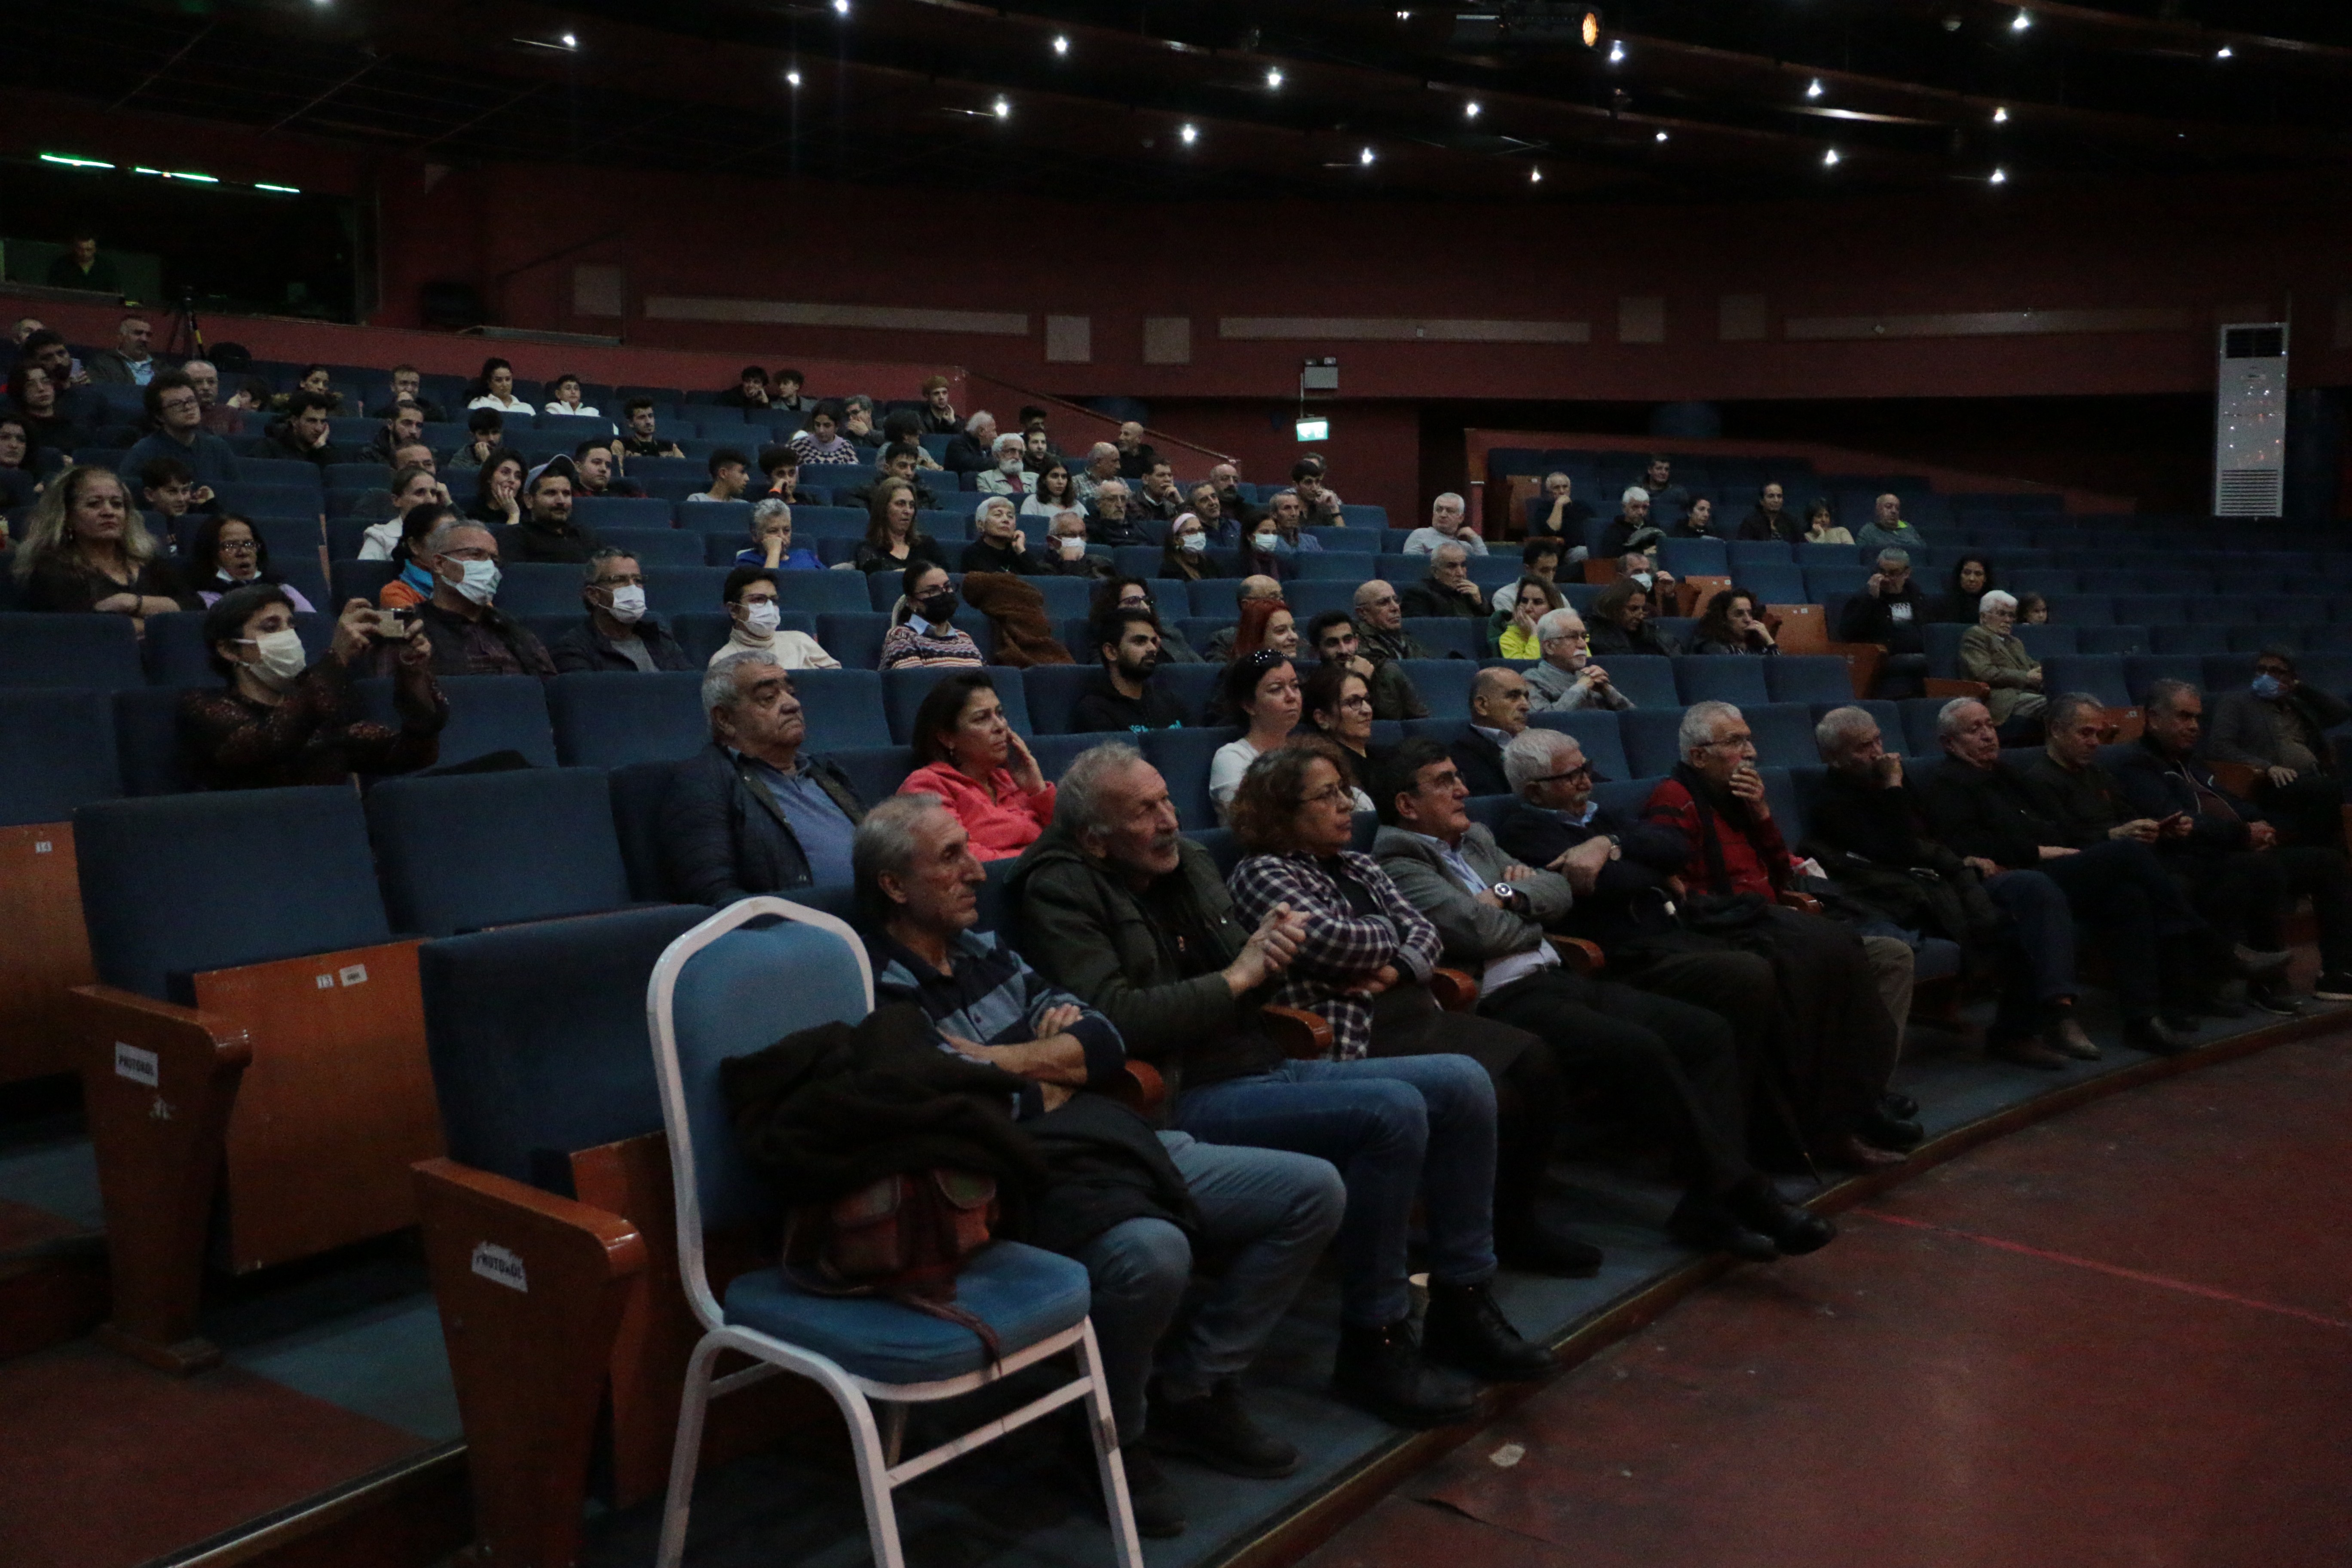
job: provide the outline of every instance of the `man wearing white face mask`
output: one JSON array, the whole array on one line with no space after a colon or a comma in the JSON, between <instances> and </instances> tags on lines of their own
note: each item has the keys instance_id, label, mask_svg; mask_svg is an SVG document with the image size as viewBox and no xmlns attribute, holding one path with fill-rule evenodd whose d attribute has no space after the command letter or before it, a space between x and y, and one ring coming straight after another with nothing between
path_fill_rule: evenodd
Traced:
<instances>
[{"instance_id":1,"label":"man wearing white face mask","mask_svg":"<svg viewBox=\"0 0 2352 1568\"><path fill-rule=\"evenodd\" d=\"M765 568L742 565L730 574L723 586L723 604L733 624L728 640L720 645L708 662L710 667L735 653L750 651L766 655L785 669L842 668L814 637L801 631L782 629L778 584Z\"/></svg>"},{"instance_id":2,"label":"man wearing white face mask","mask_svg":"<svg viewBox=\"0 0 2352 1568\"><path fill-rule=\"evenodd\" d=\"M548 649L559 672L603 670L656 672L690 669L690 658L658 619L647 614L644 574L635 556L609 545L593 551L585 563L583 599L587 613L582 624L555 640Z\"/></svg>"},{"instance_id":3,"label":"man wearing white face mask","mask_svg":"<svg viewBox=\"0 0 2352 1568\"><path fill-rule=\"evenodd\" d=\"M500 579L499 534L486 525L465 519L445 522L426 538L422 554L433 560L433 595L415 609L432 648L431 668L437 675L530 674L550 679L557 672L547 649L533 633L494 607ZM392 673L386 651L379 650L377 673Z\"/></svg>"},{"instance_id":4,"label":"man wearing white face mask","mask_svg":"<svg viewBox=\"0 0 2352 1568\"><path fill-rule=\"evenodd\" d=\"M227 682L218 690L190 690L182 696L178 717L183 745L198 785L215 790L341 784L354 772L378 776L434 765L448 710L430 670L431 648L419 624L404 632L395 619L356 598L345 605L326 654L311 665L295 626L295 610L282 588L260 584L226 593L206 612L203 631L213 666ZM362 720L353 681L355 662L389 656L399 729Z\"/></svg>"},{"instance_id":5,"label":"man wearing white face mask","mask_svg":"<svg viewBox=\"0 0 2352 1568\"><path fill-rule=\"evenodd\" d=\"M1112 563L1108 552L1089 553L1086 518L1076 510L1066 510L1055 514L1050 522L1046 553L1056 574L1097 580L1106 579L1111 574Z\"/></svg>"}]
</instances>

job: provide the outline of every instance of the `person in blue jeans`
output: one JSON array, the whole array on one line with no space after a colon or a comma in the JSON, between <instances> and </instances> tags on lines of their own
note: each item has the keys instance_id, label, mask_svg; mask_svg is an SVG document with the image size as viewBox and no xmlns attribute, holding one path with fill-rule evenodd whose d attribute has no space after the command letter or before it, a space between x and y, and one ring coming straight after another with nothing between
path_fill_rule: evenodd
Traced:
<instances>
[{"instance_id":1,"label":"person in blue jeans","mask_svg":"<svg viewBox=\"0 0 2352 1568\"><path fill-rule=\"evenodd\" d=\"M1241 1401L1235 1380L1259 1352L1339 1226L1347 1195L1337 1170L1318 1157L1265 1148L1217 1146L1181 1131L1159 1131L1098 1090L1117 1090L1128 1079L1121 1034L1099 1013L1049 983L995 935L977 931L977 889L985 879L964 828L934 795L898 795L866 814L852 842L852 870L879 1005L903 1001L919 1006L938 1029L941 1047L1028 1079L1013 1110L1045 1155L1050 1184L1030 1205L1030 1238L1082 1262L1091 1281L1090 1312L1122 1448L1136 1526L1143 1535L1175 1536L1185 1527L1181 1500L1141 1443L1197 1458L1234 1476L1286 1477L1300 1463L1297 1448L1258 1427ZM1196 1244L1225 1262L1182 1320ZM1095 1474L1090 1446L1080 1470Z\"/></svg>"},{"instance_id":2,"label":"person in blue jeans","mask_svg":"<svg viewBox=\"0 0 2352 1568\"><path fill-rule=\"evenodd\" d=\"M1461 1419L1475 1408L1478 1380L1540 1376L1551 1356L1520 1337L1493 1300L1496 1093L1486 1068L1467 1056L1444 1053L1349 1061L1289 1059L1276 1035L1287 1020L1264 1000L1300 943L1299 917L1276 910L1252 931L1242 926L1208 851L1181 837L1165 780L1131 745L1107 742L1075 759L1058 786L1055 823L1018 860L1005 885L1026 952L1048 977L1099 1010L1119 1029L1132 1054L1155 1063L1167 1081L1171 1123L1200 1138L1318 1154L1339 1168L1347 1185L1347 1215L1339 1237L1344 1320L1333 1389L1391 1422L1424 1427ZM1406 1242L1415 1197L1425 1199L1432 1302L1417 1340L1407 1289Z\"/></svg>"}]
</instances>

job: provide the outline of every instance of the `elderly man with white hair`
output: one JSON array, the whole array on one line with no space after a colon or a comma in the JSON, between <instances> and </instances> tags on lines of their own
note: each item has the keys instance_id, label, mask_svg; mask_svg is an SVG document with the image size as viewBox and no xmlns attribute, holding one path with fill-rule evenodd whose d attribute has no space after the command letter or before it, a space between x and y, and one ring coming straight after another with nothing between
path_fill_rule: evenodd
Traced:
<instances>
[{"instance_id":1,"label":"elderly man with white hair","mask_svg":"<svg viewBox=\"0 0 2352 1568\"><path fill-rule=\"evenodd\" d=\"M2038 742L2046 704L2043 670L2014 632L2019 602L2009 593L1996 589L1985 593L1979 601L1978 623L1962 635L1958 663L1964 678L1985 684L1990 689L1986 700L2004 746L2025 746Z\"/></svg>"},{"instance_id":2,"label":"elderly man with white hair","mask_svg":"<svg viewBox=\"0 0 2352 1568\"><path fill-rule=\"evenodd\" d=\"M1444 492L1433 501L1430 525L1412 531L1402 551L1406 555L1427 555L1447 542L1460 544L1472 557L1484 558L1488 554L1488 545L1477 531L1467 523L1465 499L1455 492Z\"/></svg>"},{"instance_id":3,"label":"elderly man with white hair","mask_svg":"<svg viewBox=\"0 0 2352 1568\"><path fill-rule=\"evenodd\" d=\"M1488 614L1485 592L1468 573L1469 552L1461 542L1448 539L1431 552L1429 572L1422 581L1406 588L1402 595L1404 615L1423 617L1462 616L1485 621Z\"/></svg>"},{"instance_id":4,"label":"elderly man with white hair","mask_svg":"<svg viewBox=\"0 0 2352 1568\"><path fill-rule=\"evenodd\" d=\"M965 419L963 432L950 440L941 459L943 468L959 473L980 473L994 468L993 448L999 436L997 423L990 412L980 409Z\"/></svg>"},{"instance_id":5,"label":"elderly man with white hair","mask_svg":"<svg viewBox=\"0 0 2352 1568\"><path fill-rule=\"evenodd\" d=\"M1621 497L1621 512L1603 531L1600 553L1605 557L1620 557L1629 552L1650 550L1664 541L1664 533L1650 516L1651 499L1648 490L1638 485L1626 487Z\"/></svg>"},{"instance_id":6,"label":"elderly man with white hair","mask_svg":"<svg viewBox=\"0 0 2352 1568\"><path fill-rule=\"evenodd\" d=\"M992 495L1025 497L1034 493L1038 477L1036 472L1029 468L1025 443L1022 437L1009 432L997 437L991 445L992 467L977 475L974 481L976 489Z\"/></svg>"},{"instance_id":7,"label":"elderly man with white hair","mask_svg":"<svg viewBox=\"0 0 2352 1568\"><path fill-rule=\"evenodd\" d=\"M1073 477L1073 489L1079 501L1091 506L1102 486L1120 480L1118 447L1109 442L1097 442L1090 447L1084 468Z\"/></svg>"},{"instance_id":8,"label":"elderly man with white hair","mask_svg":"<svg viewBox=\"0 0 2352 1568\"><path fill-rule=\"evenodd\" d=\"M1623 710L1634 706L1633 700L1612 684L1605 670L1591 660L1589 632L1577 610L1566 607L1547 613L1537 623L1536 632L1543 659L1524 672L1534 711L1569 711L1583 710Z\"/></svg>"},{"instance_id":9,"label":"elderly man with white hair","mask_svg":"<svg viewBox=\"0 0 2352 1568\"><path fill-rule=\"evenodd\" d=\"M1912 992L1911 949L1895 937L1861 936L1839 921L1777 906L1778 895L1819 869L1791 854L1772 815L1749 726L1738 706L1705 700L1686 710L1677 736L1683 760L1643 805L1643 821L1676 834L1683 844L1686 911L1739 941L1767 943L1789 977L1780 993L1798 1027L1781 1037L1776 1063L1808 1152L1821 1160L1864 1171L1896 1163L1923 1136L1919 1125L1885 1101Z\"/></svg>"}]
</instances>

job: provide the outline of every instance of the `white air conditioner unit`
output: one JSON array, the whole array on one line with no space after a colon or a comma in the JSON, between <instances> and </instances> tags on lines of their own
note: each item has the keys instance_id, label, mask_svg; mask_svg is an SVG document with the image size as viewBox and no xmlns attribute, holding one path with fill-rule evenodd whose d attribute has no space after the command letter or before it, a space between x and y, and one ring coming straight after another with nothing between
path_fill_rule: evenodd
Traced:
<instances>
[{"instance_id":1,"label":"white air conditioner unit","mask_svg":"<svg viewBox=\"0 0 2352 1568\"><path fill-rule=\"evenodd\" d=\"M2212 511L2216 516L2279 517L2283 512L2288 383L2288 324L2277 322L2223 325L2221 330Z\"/></svg>"}]
</instances>

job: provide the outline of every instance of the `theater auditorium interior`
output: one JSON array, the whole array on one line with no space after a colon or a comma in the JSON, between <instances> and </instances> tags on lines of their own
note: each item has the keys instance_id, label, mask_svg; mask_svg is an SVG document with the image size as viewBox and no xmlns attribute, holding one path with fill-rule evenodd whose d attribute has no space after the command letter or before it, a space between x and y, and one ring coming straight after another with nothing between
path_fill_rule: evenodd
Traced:
<instances>
[{"instance_id":1,"label":"theater auditorium interior","mask_svg":"<svg viewBox=\"0 0 2352 1568\"><path fill-rule=\"evenodd\" d=\"M1303 0L86 1L11 10L0 80L0 1561L16 1568L738 1568L772 1563L1140 1568L2340 1564L2350 1559L2352 758L2352 10L2316 0L1511 0L1433 9Z\"/></svg>"}]
</instances>

